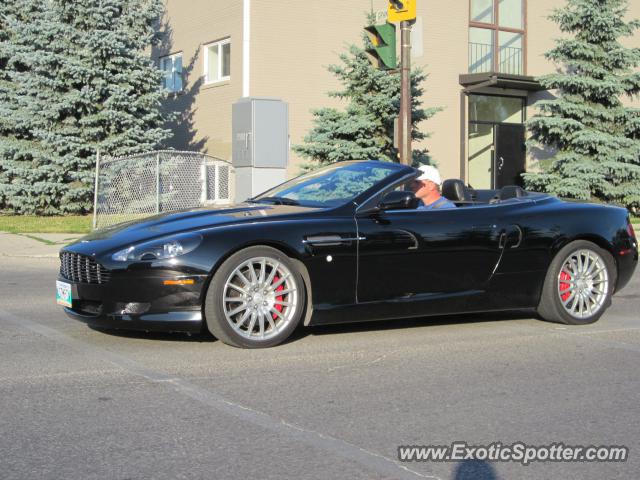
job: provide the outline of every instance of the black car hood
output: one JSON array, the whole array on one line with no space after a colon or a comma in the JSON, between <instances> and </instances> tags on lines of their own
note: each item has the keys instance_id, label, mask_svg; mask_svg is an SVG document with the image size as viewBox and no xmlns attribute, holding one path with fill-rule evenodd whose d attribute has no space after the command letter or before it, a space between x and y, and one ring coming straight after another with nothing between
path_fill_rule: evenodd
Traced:
<instances>
[{"instance_id":1,"label":"black car hood","mask_svg":"<svg viewBox=\"0 0 640 480\"><path fill-rule=\"evenodd\" d=\"M301 214L305 215L320 209L305 207L282 205L246 203L222 208L197 208L175 212L164 213L134 221L123 223L95 231L64 248L83 254L91 255L149 240L184 232L223 226L227 225L267 221L279 217L289 217Z\"/></svg>"}]
</instances>

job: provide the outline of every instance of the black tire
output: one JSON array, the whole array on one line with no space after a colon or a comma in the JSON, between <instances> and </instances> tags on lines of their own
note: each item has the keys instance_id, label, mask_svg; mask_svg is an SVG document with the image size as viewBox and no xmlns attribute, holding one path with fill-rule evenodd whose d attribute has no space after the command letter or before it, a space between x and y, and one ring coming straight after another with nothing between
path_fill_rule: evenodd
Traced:
<instances>
[{"instance_id":1,"label":"black tire","mask_svg":"<svg viewBox=\"0 0 640 480\"><path fill-rule=\"evenodd\" d=\"M233 346L241 348L263 348L275 346L286 340L296 328L303 316L306 304L306 294L304 280L295 263L286 255L277 249L265 246L257 246L244 249L232 255L223 263L215 274L208 288L204 305L204 313L206 324L210 333L224 343ZM290 306L282 306L280 312L285 314L287 321L280 324L281 318L271 316L273 321L278 328L274 329L270 320L267 327L267 318L258 316L256 323L264 322L265 328L264 333L268 333L267 328L270 329L269 338L253 338L252 333L259 326L255 325L249 333L249 325L254 318L248 319L239 327L233 316L228 317L231 307L234 303L224 302L225 288L228 292L236 290L230 289L227 282L232 283L230 278L239 267L252 259L267 258L279 264L280 268L290 273L286 281L287 288L294 286L295 298L291 292L285 299L294 298ZM251 301L238 300L234 301L241 309L243 305L255 305L251 308L259 308ZM244 293L238 293L238 297L250 297ZM253 294L260 297L260 301L264 300L260 292ZM248 306L241 313L252 312ZM275 304L264 308L275 308ZM275 294L271 293L272 302ZM243 284L243 288L247 289L247 285Z\"/></svg>"},{"instance_id":2,"label":"black tire","mask_svg":"<svg viewBox=\"0 0 640 480\"><path fill-rule=\"evenodd\" d=\"M611 254L593 243L585 240L577 240L568 244L559 251L551 263L547 272L540 301L537 310L538 314L547 321L572 325L582 325L596 322L610 305L617 277L616 264ZM578 310L583 311L581 305L572 315L571 311L577 300L567 291L561 288L569 289L574 277L561 279L561 270L565 264L571 258L579 255L579 252L591 252L602 260L603 267L596 267L595 272L601 271L602 268L606 268L606 289L602 290L602 294L596 294L598 307L592 313L588 310L584 315L580 315ZM595 292L591 283L591 291L586 284L581 284L583 288L591 293ZM602 280L598 280L598 285L605 284ZM584 281L578 277L579 282ZM568 302L566 308L564 302Z\"/></svg>"}]
</instances>

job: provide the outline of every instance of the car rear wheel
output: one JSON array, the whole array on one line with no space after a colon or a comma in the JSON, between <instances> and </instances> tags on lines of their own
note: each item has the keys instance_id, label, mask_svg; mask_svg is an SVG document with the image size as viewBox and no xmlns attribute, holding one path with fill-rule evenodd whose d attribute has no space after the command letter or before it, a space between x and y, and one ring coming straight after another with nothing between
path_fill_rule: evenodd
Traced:
<instances>
[{"instance_id":1,"label":"car rear wheel","mask_svg":"<svg viewBox=\"0 0 640 480\"><path fill-rule=\"evenodd\" d=\"M598 320L610 304L615 285L616 269L613 257L606 251L589 241L580 240L572 242L560 250L552 262L547 273L539 306L537 311L544 319L561 323L578 325L592 323Z\"/></svg>"},{"instance_id":2,"label":"car rear wheel","mask_svg":"<svg viewBox=\"0 0 640 480\"><path fill-rule=\"evenodd\" d=\"M277 345L286 340L296 327L302 317L306 299L304 285L302 277L291 259L277 249L259 246L247 248L233 255L223 263L215 275L208 289L204 306L206 321L209 331L217 338L227 344L243 348L263 348Z\"/></svg>"}]
</instances>

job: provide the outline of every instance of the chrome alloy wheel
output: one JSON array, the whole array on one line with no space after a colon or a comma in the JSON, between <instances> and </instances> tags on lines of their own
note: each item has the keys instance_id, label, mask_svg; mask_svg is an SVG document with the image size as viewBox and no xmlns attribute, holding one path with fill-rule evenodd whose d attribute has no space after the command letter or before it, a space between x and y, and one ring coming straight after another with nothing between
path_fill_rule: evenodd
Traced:
<instances>
[{"instance_id":1,"label":"chrome alloy wheel","mask_svg":"<svg viewBox=\"0 0 640 480\"><path fill-rule=\"evenodd\" d=\"M600 311L605 304L609 288L609 274L604 259L594 251L587 249L581 249L571 253L563 263L558 278L558 293L561 303L568 314L577 319L583 319L592 316Z\"/></svg>"},{"instance_id":2,"label":"chrome alloy wheel","mask_svg":"<svg viewBox=\"0 0 640 480\"><path fill-rule=\"evenodd\" d=\"M225 317L230 326L240 335L251 340L267 340L275 336L290 324L295 313L299 296L296 281L290 270L280 262L270 257L255 257L245 261L235 268L225 281L222 300Z\"/></svg>"}]
</instances>

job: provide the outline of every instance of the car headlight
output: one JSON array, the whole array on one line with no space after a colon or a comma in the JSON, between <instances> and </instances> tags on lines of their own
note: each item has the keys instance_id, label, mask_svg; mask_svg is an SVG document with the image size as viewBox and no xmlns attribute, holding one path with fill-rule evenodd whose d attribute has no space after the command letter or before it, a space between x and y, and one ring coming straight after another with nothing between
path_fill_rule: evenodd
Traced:
<instances>
[{"instance_id":1,"label":"car headlight","mask_svg":"<svg viewBox=\"0 0 640 480\"><path fill-rule=\"evenodd\" d=\"M186 234L184 235L177 235L171 238L160 239L131 246L116 252L111 256L112 260L121 262L130 261L137 261L169 259L188 253L196 249L202 241L202 236L198 234Z\"/></svg>"}]
</instances>

